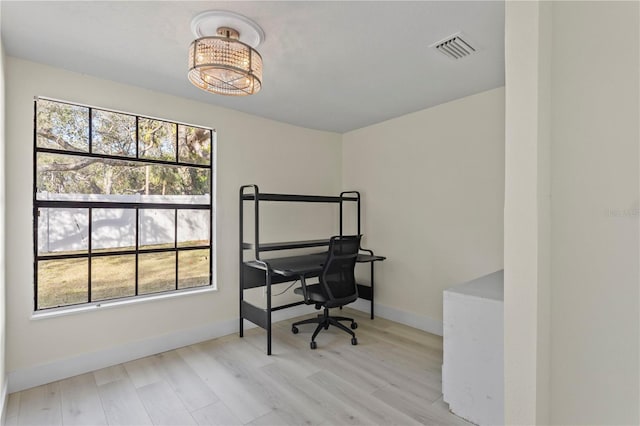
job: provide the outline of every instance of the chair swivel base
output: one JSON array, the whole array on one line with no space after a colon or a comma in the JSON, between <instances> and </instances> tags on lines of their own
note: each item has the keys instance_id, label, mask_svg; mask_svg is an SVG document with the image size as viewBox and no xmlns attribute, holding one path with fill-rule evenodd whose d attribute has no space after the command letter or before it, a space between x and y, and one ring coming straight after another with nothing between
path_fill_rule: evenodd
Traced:
<instances>
[{"instance_id":1,"label":"chair swivel base","mask_svg":"<svg viewBox=\"0 0 640 426\"><path fill-rule=\"evenodd\" d=\"M317 344L314 340L322 329L328 329L330 325L332 325L346 332L352 336L351 343L353 345L357 345L357 339L354 332L338 321L351 321L350 327L354 330L357 329L358 325L354 319L345 317L335 316L329 316L329 309L325 307L323 315L319 315L315 318L299 321L293 324L291 329L293 334L297 334L299 330L297 326L304 324L318 324L312 336L310 344L310 349L317 349Z\"/></svg>"}]
</instances>

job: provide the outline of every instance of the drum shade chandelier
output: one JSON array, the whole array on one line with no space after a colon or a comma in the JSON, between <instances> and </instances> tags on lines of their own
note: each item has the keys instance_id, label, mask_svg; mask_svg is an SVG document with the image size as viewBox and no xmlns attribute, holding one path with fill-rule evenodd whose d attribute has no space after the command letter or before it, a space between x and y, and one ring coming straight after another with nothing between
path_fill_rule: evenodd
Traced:
<instances>
[{"instance_id":1,"label":"drum shade chandelier","mask_svg":"<svg viewBox=\"0 0 640 426\"><path fill-rule=\"evenodd\" d=\"M188 79L197 87L211 93L234 96L244 96L254 94L261 90L263 66L261 55L254 49L264 40L264 32L255 22L241 15L226 11L207 11L198 15L192 20L191 29L196 38L189 47L189 65Z\"/></svg>"}]
</instances>

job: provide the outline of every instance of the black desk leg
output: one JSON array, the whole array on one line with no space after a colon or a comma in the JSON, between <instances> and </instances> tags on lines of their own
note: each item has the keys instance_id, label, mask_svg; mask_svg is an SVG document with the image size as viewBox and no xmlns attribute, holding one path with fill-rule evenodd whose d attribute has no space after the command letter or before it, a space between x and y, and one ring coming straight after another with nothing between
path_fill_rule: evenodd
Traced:
<instances>
[{"instance_id":1,"label":"black desk leg","mask_svg":"<svg viewBox=\"0 0 640 426\"><path fill-rule=\"evenodd\" d=\"M267 269L265 278L266 284L266 289L267 307L266 311L267 317L267 355L271 355L272 351L272 330L271 299L271 275Z\"/></svg>"},{"instance_id":2,"label":"black desk leg","mask_svg":"<svg viewBox=\"0 0 640 426\"><path fill-rule=\"evenodd\" d=\"M242 276L240 279L240 285L239 306L239 337L242 338L243 336L243 324L244 326L243 317L243 287Z\"/></svg>"},{"instance_id":3,"label":"black desk leg","mask_svg":"<svg viewBox=\"0 0 640 426\"><path fill-rule=\"evenodd\" d=\"M371 284L370 282L371 288L371 300L370 317L373 321L374 317L374 263L376 262L371 262Z\"/></svg>"}]
</instances>

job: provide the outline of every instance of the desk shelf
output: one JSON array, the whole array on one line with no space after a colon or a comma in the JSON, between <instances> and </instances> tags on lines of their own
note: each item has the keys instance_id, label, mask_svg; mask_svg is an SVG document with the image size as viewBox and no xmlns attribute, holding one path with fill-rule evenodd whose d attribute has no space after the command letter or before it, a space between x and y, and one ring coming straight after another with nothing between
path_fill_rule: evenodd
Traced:
<instances>
[{"instance_id":1,"label":"desk shelf","mask_svg":"<svg viewBox=\"0 0 640 426\"><path fill-rule=\"evenodd\" d=\"M329 239L319 239L317 240L295 241L287 242L259 243L256 251L260 252L306 248L329 246ZM242 242L243 249L248 250L255 250L256 246L255 243Z\"/></svg>"},{"instance_id":2,"label":"desk shelf","mask_svg":"<svg viewBox=\"0 0 640 426\"><path fill-rule=\"evenodd\" d=\"M239 336L243 336L244 323L245 319L267 330L267 354L271 355L271 312L305 303L297 302L279 306L272 306L271 293L272 284L294 281L302 275L306 277L317 277L322 271L322 264L326 258L326 249L322 252L293 256L273 257L266 259L261 258L262 253L329 246L330 238L281 242L272 242L266 243L260 241L260 202L324 203L339 204L339 235L343 235L343 207L345 203L356 203L357 213L357 234L361 234L360 219L360 194L356 191L346 191L337 196L300 195L286 194L260 193L257 185L245 185L240 188L239 201L239 289L240 313ZM376 261L384 260L384 257L374 255L373 251L361 248L357 262L371 264L370 286L358 284L359 293L363 299L371 301L371 319L374 319L374 285L373 266ZM265 286L266 308L257 307L244 299L244 290ZM253 242L244 241L244 216L246 202L251 202L254 216L253 231ZM253 259L245 260L253 253Z\"/></svg>"},{"instance_id":3,"label":"desk shelf","mask_svg":"<svg viewBox=\"0 0 640 426\"><path fill-rule=\"evenodd\" d=\"M257 199L260 201L271 201L294 202L306 202L329 203L340 203L344 201L355 201L359 202L359 196L328 196L306 195L283 194L261 193L256 192L254 193L250 193L242 194L242 200L249 201L253 201ZM251 184L246 187L252 186Z\"/></svg>"}]
</instances>

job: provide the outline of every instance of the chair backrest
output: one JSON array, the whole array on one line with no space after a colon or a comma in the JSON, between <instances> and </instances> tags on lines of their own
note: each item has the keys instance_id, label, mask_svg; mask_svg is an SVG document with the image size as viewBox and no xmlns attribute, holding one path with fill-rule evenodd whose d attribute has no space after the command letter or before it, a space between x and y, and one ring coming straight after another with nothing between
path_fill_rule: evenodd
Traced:
<instances>
[{"instance_id":1,"label":"chair backrest","mask_svg":"<svg viewBox=\"0 0 640 426\"><path fill-rule=\"evenodd\" d=\"M319 277L319 281L323 292L328 301L324 304L328 307L338 307L354 301L358 298L358 292L354 274L355 265L360 245L360 235L355 236L335 236L331 238L327 258L324 265L323 270Z\"/></svg>"}]
</instances>

